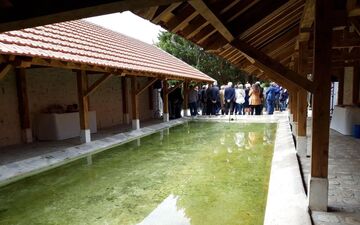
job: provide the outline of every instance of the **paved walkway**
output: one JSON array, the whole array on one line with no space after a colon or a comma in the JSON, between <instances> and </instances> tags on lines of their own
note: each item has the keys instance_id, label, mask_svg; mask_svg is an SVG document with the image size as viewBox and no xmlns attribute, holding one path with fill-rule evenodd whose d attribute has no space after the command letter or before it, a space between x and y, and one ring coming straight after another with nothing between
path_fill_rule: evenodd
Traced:
<instances>
[{"instance_id":1,"label":"paved walkway","mask_svg":"<svg viewBox=\"0 0 360 225\"><path fill-rule=\"evenodd\" d=\"M333 130L330 130L329 164L329 185L328 212L321 212L313 211L312 214L313 221L315 225L360 225L360 139L357 139L351 136L345 136ZM301 156L300 161L304 177L304 181L307 185L310 168L310 158L305 156Z\"/></svg>"}]
</instances>

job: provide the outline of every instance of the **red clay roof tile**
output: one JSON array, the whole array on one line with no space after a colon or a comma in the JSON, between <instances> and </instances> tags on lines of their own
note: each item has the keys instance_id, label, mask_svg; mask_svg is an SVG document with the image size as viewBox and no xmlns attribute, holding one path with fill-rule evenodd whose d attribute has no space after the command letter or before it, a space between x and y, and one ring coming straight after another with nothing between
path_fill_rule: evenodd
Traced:
<instances>
[{"instance_id":1,"label":"red clay roof tile","mask_svg":"<svg viewBox=\"0 0 360 225\"><path fill-rule=\"evenodd\" d=\"M83 20L78 20L54 24L14 31L11 31L0 34L0 54L9 54L25 56L38 57L49 59L54 59L100 66L106 66L118 69L122 69L131 70L135 72L145 72L159 74L177 78L182 77L196 80L213 81L213 79L180 60L158 48L122 34L107 29Z\"/></svg>"}]
</instances>

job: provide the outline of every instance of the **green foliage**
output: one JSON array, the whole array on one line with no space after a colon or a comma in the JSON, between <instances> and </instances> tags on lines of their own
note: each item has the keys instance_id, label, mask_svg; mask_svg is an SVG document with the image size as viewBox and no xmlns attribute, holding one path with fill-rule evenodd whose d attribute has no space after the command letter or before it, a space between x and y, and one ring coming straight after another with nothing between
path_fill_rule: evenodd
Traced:
<instances>
[{"instance_id":1,"label":"green foliage","mask_svg":"<svg viewBox=\"0 0 360 225\"><path fill-rule=\"evenodd\" d=\"M205 50L189 41L175 34L165 31L167 32L161 32L158 37L159 41L157 44L158 47L178 58L206 74L210 76L219 82L219 84L224 84L229 81L236 82L234 83L240 82L244 83L247 76L245 72L238 69L233 66L225 60L219 57L209 53L205 52Z\"/></svg>"}]
</instances>

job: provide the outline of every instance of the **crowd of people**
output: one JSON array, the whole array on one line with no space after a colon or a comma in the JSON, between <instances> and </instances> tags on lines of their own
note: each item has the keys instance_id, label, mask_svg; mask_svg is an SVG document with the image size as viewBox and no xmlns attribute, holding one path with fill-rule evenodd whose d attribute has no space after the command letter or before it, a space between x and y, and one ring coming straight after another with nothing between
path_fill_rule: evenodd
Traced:
<instances>
[{"instance_id":1,"label":"crowd of people","mask_svg":"<svg viewBox=\"0 0 360 225\"><path fill-rule=\"evenodd\" d=\"M288 94L287 90L279 86L275 83L270 83L270 86L257 82L253 84L248 83L244 84L239 83L235 85L231 82L226 85L219 87L215 81L214 84L207 85L203 85L199 91L199 86L191 86L188 95L188 100L191 116L195 116L200 114L205 115L252 115L262 115L265 108L268 115L274 114L274 110L284 111L287 107L288 101Z\"/></svg>"}]
</instances>

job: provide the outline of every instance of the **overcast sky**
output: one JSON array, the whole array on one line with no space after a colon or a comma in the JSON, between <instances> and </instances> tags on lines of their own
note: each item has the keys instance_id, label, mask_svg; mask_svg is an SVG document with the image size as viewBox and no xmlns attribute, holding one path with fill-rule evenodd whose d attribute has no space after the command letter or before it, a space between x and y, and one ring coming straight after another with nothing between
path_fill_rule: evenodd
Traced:
<instances>
[{"instance_id":1,"label":"overcast sky","mask_svg":"<svg viewBox=\"0 0 360 225\"><path fill-rule=\"evenodd\" d=\"M155 25L148 21L139 17L128 11L127 12L110 14L96 17L87 18L86 20L99 25L126 35L137 39L147 43L152 44L157 42L157 37L160 30L164 30L159 25Z\"/></svg>"}]
</instances>

